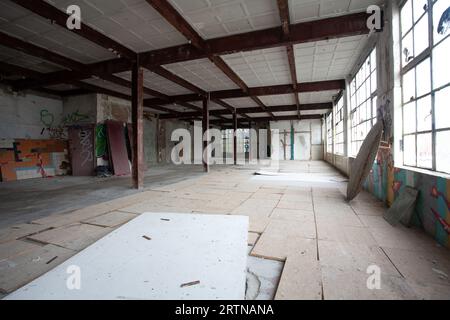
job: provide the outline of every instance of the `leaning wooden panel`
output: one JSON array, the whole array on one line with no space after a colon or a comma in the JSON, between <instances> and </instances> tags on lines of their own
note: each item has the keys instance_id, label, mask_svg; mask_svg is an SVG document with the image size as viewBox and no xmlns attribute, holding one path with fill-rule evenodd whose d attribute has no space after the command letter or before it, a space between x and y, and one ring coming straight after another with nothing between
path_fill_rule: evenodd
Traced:
<instances>
[{"instance_id":1,"label":"leaning wooden panel","mask_svg":"<svg viewBox=\"0 0 450 320\"><path fill-rule=\"evenodd\" d=\"M358 195L362 188L362 186L369 173L371 169L377 153L381 140L383 130L383 126L382 122L378 122L371 130L364 141L356 158L354 161L350 171L350 178L348 183L347 192L347 200L350 201Z\"/></svg>"}]
</instances>

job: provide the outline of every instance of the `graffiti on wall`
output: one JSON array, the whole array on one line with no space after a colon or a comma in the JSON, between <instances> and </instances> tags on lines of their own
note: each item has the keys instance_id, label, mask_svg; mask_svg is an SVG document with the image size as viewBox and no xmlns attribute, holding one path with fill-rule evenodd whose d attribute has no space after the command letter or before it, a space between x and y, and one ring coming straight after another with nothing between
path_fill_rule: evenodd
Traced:
<instances>
[{"instance_id":1,"label":"graffiti on wall","mask_svg":"<svg viewBox=\"0 0 450 320\"><path fill-rule=\"evenodd\" d=\"M414 224L422 228L436 239L441 245L450 247L450 180L443 177L436 176L399 168L395 168L391 150L382 146L379 151L377 157L370 174L365 183L364 188L389 205L392 204L406 186L412 187L418 190L419 194L416 206L415 214L413 220Z\"/></svg>"},{"instance_id":2,"label":"graffiti on wall","mask_svg":"<svg viewBox=\"0 0 450 320\"><path fill-rule=\"evenodd\" d=\"M105 158L107 155L107 140L106 125L104 124L98 124L96 127L95 131L96 137L96 157L99 158Z\"/></svg>"},{"instance_id":3,"label":"graffiti on wall","mask_svg":"<svg viewBox=\"0 0 450 320\"><path fill-rule=\"evenodd\" d=\"M45 131L47 131L51 139L67 139L67 126L75 124L85 123L89 122L89 116L81 113L78 110L74 112L70 113L63 117L62 122L58 125L54 125L55 117L53 114L46 109L42 109L40 112L40 120L44 127L41 132L41 136Z\"/></svg>"}]
</instances>

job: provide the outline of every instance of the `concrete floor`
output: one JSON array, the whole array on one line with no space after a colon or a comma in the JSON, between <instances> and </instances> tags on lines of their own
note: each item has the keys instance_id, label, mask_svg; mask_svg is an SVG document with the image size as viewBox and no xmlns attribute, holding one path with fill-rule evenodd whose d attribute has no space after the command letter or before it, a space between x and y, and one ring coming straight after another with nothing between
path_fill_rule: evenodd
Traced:
<instances>
[{"instance_id":1,"label":"concrete floor","mask_svg":"<svg viewBox=\"0 0 450 320\"><path fill-rule=\"evenodd\" d=\"M68 258L142 212L171 212L245 215L250 217L248 277L248 298L310 299L450 299L450 251L437 245L435 241L420 230L391 226L381 217L386 210L383 204L364 191L351 203L345 202L346 179L325 162L309 162L283 161L275 175L253 175L258 168L225 166L213 167L209 175L202 174L200 167L175 167L153 168L146 179L146 191L137 193L129 189L130 179L108 179L104 182L91 179L60 178L53 180L43 180L1 185L0 192L2 228L0 232L0 288L5 293L10 292L60 264ZM376 280L379 273L380 287Z\"/></svg>"},{"instance_id":2,"label":"concrete floor","mask_svg":"<svg viewBox=\"0 0 450 320\"><path fill-rule=\"evenodd\" d=\"M31 179L19 181L0 183L0 229L16 224L24 223L48 216L55 213L68 212L98 203L107 201L137 193L138 191L131 188L131 177L114 177L106 178L61 176L47 179ZM189 166L183 167L166 165L153 167L146 173L145 180L146 189L167 185L187 179L191 179L203 175L202 166Z\"/></svg>"}]
</instances>

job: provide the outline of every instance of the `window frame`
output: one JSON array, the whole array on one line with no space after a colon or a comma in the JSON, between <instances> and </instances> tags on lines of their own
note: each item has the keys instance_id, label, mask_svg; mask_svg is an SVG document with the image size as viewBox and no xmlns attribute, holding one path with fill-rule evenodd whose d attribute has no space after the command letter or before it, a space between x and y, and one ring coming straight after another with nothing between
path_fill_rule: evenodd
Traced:
<instances>
[{"instance_id":1,"label":"window frame","mask_svg":"<svg viewBox=\"0 0 450 320\"><path fill-rule=\"evenodd\" d=\"M361 125L370 123L370 129L374 126L377 121L377 105L379 88L378 87L378 51L376 45L374 45L366 56L351 80L349 88L349 109L348 114L350 139L348 148L350 157L356 157L363 142L366 137L361 138L355 137L355 130ZM371 117L357 123L354 123L354 119L359 113L362 106L366 103L366 112L368 103L370 103ZM358 78L361 71L369 59L371 69L368 76L367 76L358 84L359 79ZM366 99L362 102L358 101L358 95L363 86L366 88ZM372 76L376 77L376 89L372 91ZM367 96L367 84L370 84L370 94ZM375 58L375 66L372 71L372 58ZM366 135L371 130L367 130ZM355 144L359 145L355 148L354 148Z\"/></svg>"},{"instance_id":2,"label":"window frame","mask_svg":"<svg viewBox=\"0 0 450 320\"><path fill-rule=\"evenodd\" d=\"M333 107L333 120L332 122L334 127L333 142L333 148L334 154L339 155L345 155L345 123L344 97L342 94L336 101L335 105ZM342 136L341 142L338 142L338 136ZM338 131L339 125L342 127L342 131Z\"/></svg>"},{"instance_id":3,"label":"window frame","mask_svg":"<svg viewBox=\"0 0 450 320\"><path fill-rule=\"evenodd\" d=\"M450 82L437 88L434 87L433 60L434 56L434 50L445 41L450 41L450 33L434 44L434 6L439 0L427 0L428 9L414 22L414 1L409 0L405 0L399 5L400 13L406 4L411 1L411 13L412 25L403 35L402 14L400 14L400 56L403 58L400 67L401 85L402 89L401 104L402 125L401 132L401 144L400 149L402 153L401 161L403 167L419 170L424 170L431 173L450 174L450 172L440 171L437 170L437 162L436 147L437 133L441 132L450 131L450 127L436 129L436 110L435 97L436 93L450 87ZM412 58L405 66L403 61L404 39L412 33L412 43L415 56L416 55L415 48L415 40L414 31L417 25L425 19L426 14L428 19L428 47L422 52ZM420 166L418 154L418 135L431 134L431 167ZM428 97L429 95L431 99L431 130L419 130L418 101ZM426 62L429 58L430 70L430 91L422 95L418 96L418 82L417 69L422 63ZM405 137L414 136L415 142L415 165L405 164ZM405 133L405 106L414 103L415 119L415 130L412 132ZM404 94L404 83L405 75L410 72L414 72L414 98L406 101Z\"/></svg>"}]
</instances>

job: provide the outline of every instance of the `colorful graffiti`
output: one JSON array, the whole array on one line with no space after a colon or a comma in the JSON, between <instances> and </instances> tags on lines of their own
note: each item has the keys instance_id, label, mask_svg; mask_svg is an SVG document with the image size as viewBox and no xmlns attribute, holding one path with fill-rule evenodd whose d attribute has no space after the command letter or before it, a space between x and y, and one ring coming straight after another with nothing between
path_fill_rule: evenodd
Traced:
<instances>
[{"instance_id":1,"label":"colorful graffiti","mask_svg":"<svg viewBox=\"0 0 450 320\"><path fill-rule=\"evenodd\" d=\"M420 191L416 206L416 211L413 220L414 224L422 228L436 239L441 245L450 247L450 180L443 177L431 175L401 168L395 168L390 148L381 146L371 172L364 185L365 189L373 194L388 205L392 204L406 186L410 186Z\"/></svg>"},{"instance_id":2,"label":"colorful graffiti","mask_svg":"<svg viewBox=\"0 0 450 320\"><path fill-rule=\"evenodd\" d=\"M96 157L98 158L102 158L106 156L107 152L107 140L106 125L102 124L98 124L96 127L95 131L96 137L96 144L95 142L96 148Z\"/></svg>"}]
</instances>

